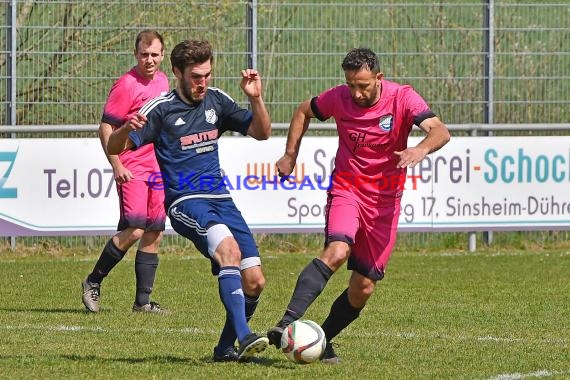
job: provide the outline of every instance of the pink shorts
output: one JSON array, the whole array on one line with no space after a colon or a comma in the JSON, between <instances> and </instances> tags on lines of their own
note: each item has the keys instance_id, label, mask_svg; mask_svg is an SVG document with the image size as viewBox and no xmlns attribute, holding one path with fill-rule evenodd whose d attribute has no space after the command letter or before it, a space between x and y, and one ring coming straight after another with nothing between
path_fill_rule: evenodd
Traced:
<instances>
[{"instance_id":1,"label":"pink shorts","mask_svg":"<svg viewBox=\"0 0 570 380\"><path fill-rule=\"evenodd\" d=\"M164 207L164 191L161 189L155 189L146 181L140 180L135 178L121 185L117 185L120 208L120 219L117 229L120 231L130 227L143 229L147 231L164 231L165 227L166 215Z\"/></svg>"},{"instance_id":2,"label":"pink shorts","mask_svg":"<svg viewBox=\"0 0 570 380\"><path fill-rule=\"evenodd\" d=\"M396 240L401 198L393 198L373 208L349 197L329 195L327 202L327 211L325 229L326 246L333 241L343 241L351 245L351 253L347 264L348 270L354 270L366 277L376 281L383 278L386 266L390 257Z\"/></svg>"}]
</instances>

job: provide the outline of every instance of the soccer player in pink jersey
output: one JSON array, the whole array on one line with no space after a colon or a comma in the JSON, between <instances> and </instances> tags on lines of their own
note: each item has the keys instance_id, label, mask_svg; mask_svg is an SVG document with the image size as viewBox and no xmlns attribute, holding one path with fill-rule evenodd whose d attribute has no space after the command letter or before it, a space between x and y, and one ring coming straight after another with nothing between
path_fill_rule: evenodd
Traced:
<instances>
[{"instance_id":1,"label":"soccer player in pink jersey","mask_svg":"<svg viewBox=\"0 0 570 380\"><path fill-rule=\"evenodd\" d=\"M149 179L153 173L160 173L152 143L136 151L126 151L117 156L107 153L107 142L111 133L122 125L149 100L169 91L168 77L159 69L164 57L164 41L162 36L154 30L143 30L136 37L134 54L137 64L117 80L112 87L105 104L99 130L99 136L105 153L113 169L120 203L120 218L116 234L106 244L92 271L82 283L82 300L87 310L93 312L98 312L100 308L100 289L102 281L124 256L130 247L139 242L135 259L136 293L132 311L159 313L166 311L157 303L150 300L158 264L158 248L165 226L164 192L156 188L156 183L150 184Z\"/></svg>"},{"instance_id":2,"label":"soccer player in pink jersey","mask_svg":"<svg viewBox=\"0 0 570 380\"><path fill-rule=\"evenodd\" d=\"M321 361L337 364L340 360L332 348L331 340L357 318L375 289L376 282L382 279L396 239L396 234L407 167L414 167L428 154L441 148L451 139L448 129L413 88L385 80L375 53L365 47L350 50L342 62L346 83L329 89L316 96L301 103L292 116L284 155L276 163L279 175L285 180L294 170L302 139L312 117L323 121L332 117L336 122L339 140L334 169L327 199L325 230L325 247L320 256L312 260L300 273L293 293L282 319L267 332L270 343L279 348L282 331L287 325L303 316L310 305L319 295L332 275L346 262L352 273L347 287L332 304L329 314L322 325L328 342ZM407 147L407 140L414 124L427 134L416 147Z\"/></svg>"}]
</instances>

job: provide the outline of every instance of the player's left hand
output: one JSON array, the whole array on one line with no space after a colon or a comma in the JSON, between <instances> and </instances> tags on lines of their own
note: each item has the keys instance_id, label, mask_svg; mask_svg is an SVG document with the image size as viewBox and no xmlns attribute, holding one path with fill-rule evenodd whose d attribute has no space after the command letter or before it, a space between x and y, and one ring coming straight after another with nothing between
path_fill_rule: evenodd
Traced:
<instances>
[{"instance_id":1,"label":"player's left hand","mask_svg":"<svg viewBox=\"0 0 570 380\"><path fill-rule=\"evenodd\" d=\"M397 165L397 168L414 167L421 161L424 159L427 153L422 149L416 147L412 147L406 149L402 151L395 151L394 154L399 155L400 159Z\"/></svg>"},{"instance_id":2,"label":"player's left hand","mask_svg":"<svg viewBox=\"0 0 570 380\"><path fill-rule=\"evenodd\" d=\"M261 78L257 70L253 69L246 69L241 71L242 79L240 85L245 94L249 97L257 97L261 96L262 91Z\"/></svg>"}]
</instances>

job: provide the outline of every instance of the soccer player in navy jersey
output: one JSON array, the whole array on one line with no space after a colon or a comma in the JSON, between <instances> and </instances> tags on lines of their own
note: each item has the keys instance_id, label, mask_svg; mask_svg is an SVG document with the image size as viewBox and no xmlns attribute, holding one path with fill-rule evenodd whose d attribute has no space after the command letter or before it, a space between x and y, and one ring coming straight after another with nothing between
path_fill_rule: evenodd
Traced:
<instances>
[{"instance_id":1,"label":"soccer player in navy jersey","mask_svg":"<svg viewBox=\"0 0 570 380\"><path fill-rule=\"evenodd\" d=\"M214 361L247 361L267 347L268 339L252 332L247 324L257 306L260 294L266 284L261 268L261 259L251 232L232 199L222 177L218 153L218 138L226 131L234 131L261 140L269 138L271 131L271 121L262 97L261 77L255 69L242 70L240 87L248 98L252 110L243 109L228 95L218 88L208 87L212 76L213 51L209 42L202 40L186 40L175 46L170 57L173 72L177 80L176 88L164 96L153 99L111 135L108 142L108 151L117 154L127 149L136 149L150 143L154 144L165 192L165 206L173 228L176 232L192 241L198 250L211 261L213 274L218 276L219 295L226 311L226 322L214 351ZM239 343L238 350L234 348L236 337Z\"/></svg>"},{"instance_id":2,"label":"soccer player in navy jersey","mask_svg":"<svg viewBox=\"0 0 570 380\"><path fill-rule=\"evenodd\" d=\"M302 139L312 117L323 121L333 117L336 123L339 139L331 185L328 191L325 227L325 248L319 257L313 259L301 272L289 303L282 318L267 334L271 344L279 347L281 334L286 326L303 316L310 305L322 291L333 273L346 262L352 273L347 287L332 304L329 314L322 325L328 343L321 360L328 363L339 363L339 359L330 341L358 317L375 289L376 282L382 279L395 242L407 166L413 167L430 154L445 145L451 139L448 129L413 88L383 79L376 53L366 48L354 48L345 56L342 65L346 82L322 92L318 95L301 103L292 116L284 154L276 163L278 174L286 179L294 170ZM414 123L427 135L415 147L408 147L407 141Z\"/></svg>"}]
</instances>

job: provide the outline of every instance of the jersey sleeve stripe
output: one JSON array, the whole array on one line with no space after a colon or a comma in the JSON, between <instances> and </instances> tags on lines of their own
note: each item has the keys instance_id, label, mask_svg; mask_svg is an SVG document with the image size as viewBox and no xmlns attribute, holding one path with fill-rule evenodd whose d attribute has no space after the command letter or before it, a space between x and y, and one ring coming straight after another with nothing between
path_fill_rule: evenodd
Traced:
<instances>
[{"instance_id":1,"label":"jersey sleeve stripe","mask_svg":"<svg viewBox=\"0 0 570 380\"><path fill-rule=\"evenodd\" d=\"M217 92L218 92L226 97L231 101L235 103L235 102L231 96L222 90L216 87L209 87L209 89L213 90Z\"/></svg>"},{"instance_id":2,"label":"jersey sleeve stripe","mask_svg":"<svg viewBox=\"0 0 570 380\"><path fill-rule=\"evenodd\" d=\"M414 124L419 126L423 121L429 118L437 116L436 115L436 114L430 110L427 110L417 115L413 118Z\"/></svg>"},{"instance_id":3,"label":"jersey sleeve stripe","mask_svg":"<svg viewBox=\"0 0 570 380\"><path fill-rule=\"evenodd\" d=\"M174 98L174 93L171 92L166 95L154 98L144 105L139 111L140 114L146 115L154 108L158 105L164 102L168 102L173 100Z\"/></svg>"},{"instance_id":4,"label":"jersey sleeve stripe","mask_svg":"<svg viewBox=\"0 0 570 380\"><path fill-rule=\"evenodd\" d=\"M310 103L311 109L316 118L320 121L325 121L326 119L320 111L316 103L317 99L317 97L313 97Z\"/></svg>"}]
</instances>

